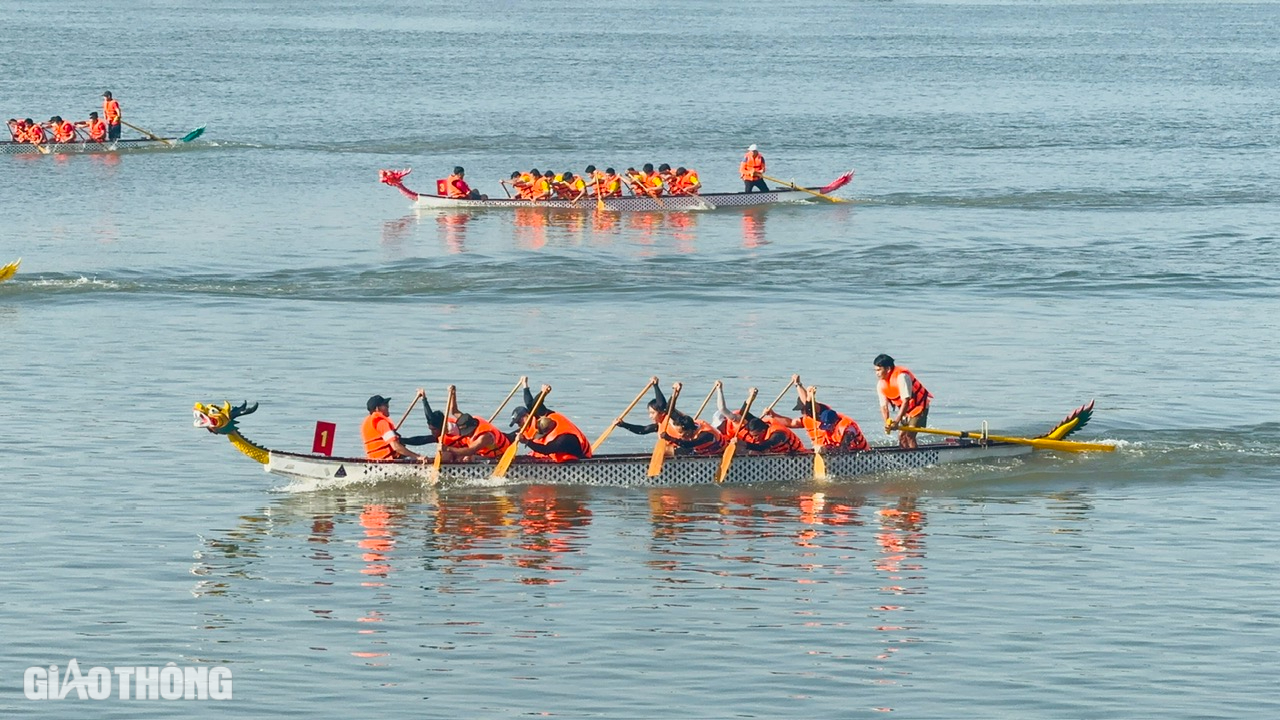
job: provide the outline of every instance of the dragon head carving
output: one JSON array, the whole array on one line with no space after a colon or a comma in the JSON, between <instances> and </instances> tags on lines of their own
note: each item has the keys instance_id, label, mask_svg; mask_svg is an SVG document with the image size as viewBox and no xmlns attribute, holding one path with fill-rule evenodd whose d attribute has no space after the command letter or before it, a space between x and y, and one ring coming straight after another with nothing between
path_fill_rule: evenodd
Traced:
<instances>
[{"instance_id":1,"label":"dragon head carving","mask_svg":"<svg viewBox=\"0 0 1280 720\"><path fill-rule=\"evenodd\" d=\"M238 431L236 420L240 417L253 413L259 408L256 402L251 408L246 401L238 406L232 407L229 402L225 402L220 406L213 404L206 405L198 402L194 404L193 412L194 418L194 426L207 429L210 433L225 435Z\"/></svg>"}]
</instances>

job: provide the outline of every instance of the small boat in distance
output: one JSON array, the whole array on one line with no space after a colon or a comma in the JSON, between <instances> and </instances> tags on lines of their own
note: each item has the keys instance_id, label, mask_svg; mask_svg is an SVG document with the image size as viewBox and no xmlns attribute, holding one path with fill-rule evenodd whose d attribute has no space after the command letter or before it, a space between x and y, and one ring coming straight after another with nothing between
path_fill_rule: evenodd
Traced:
<instances>
[{"instance_id":1,"label":"small boat in distance","mask_svg":"<svg viewBox=\"0 0 1280 720\"><path fill-rule=\"evenodd\" d=\"M46 154L92 154L125 152L129 151L171 149L196 139L204 133L205 129L202 125L181 137L169 138L164 137L125 139L107 142L92 142L84 141L65 143L52 143L35 144L28 142L0 141L0 154L9 155Z\"/></svg>"}]
</instances>

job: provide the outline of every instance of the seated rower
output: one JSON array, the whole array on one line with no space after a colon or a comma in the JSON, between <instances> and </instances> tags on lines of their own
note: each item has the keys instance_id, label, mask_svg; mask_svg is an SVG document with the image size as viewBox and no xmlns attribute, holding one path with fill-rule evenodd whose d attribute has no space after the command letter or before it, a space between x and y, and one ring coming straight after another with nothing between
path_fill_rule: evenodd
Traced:
<instances>
[{"instance_id":1,"label":"seated rower","mask_svg":"<svg viewBox=\"0 0 1280 720\"><path fill-rule=\"evenodd\" d=\"M708 422L694 419L677 411L673 416L671 432L662 433L663 439L675 446L675 455L715 455L722 452L727 440Z\"/></svg>"},{"instance_id":2,"label":"seated rower","mask_svg":"<svg viewBox=\"0 0 1280 720\"><path fill-rule=\"evenodd\" d=\"M603 184L599 188L600 197L621 197L623 194L623 183L622 178L618 176L614 168L610 167L605 170L601 180Z\"/></svg>"},{"instance_id":3,"label":"seated rower","mask_svg":"<svg viewBox=\"0 0 1280 720\"><path fill-rule=\"evenodd\" d=\"M524 422L528 412L527 408L532 407L536 401L526 383L524 389L524 407L517 407L513 413L512 425L523 428L523 433L516 439L531 449L531 456L561 462L592 457L590 443L580 429L565 416L540 404L534 414L536 419L525 427ZM541 389L543 398L551 388L544 384Z\"/></svg>"},{"instance_id":4,"label":"seated rower","mask_svg":"<svg viewBox=\"0 0 1280 720\"><path fill-rule=\"evenodd\" d=\"M604 173L600 172L594 164L590 164L584 170L583 177L587 193L593 196L598 196L601 192Z\"/></svg>"},{"instance_id":5,"label":"seated rower","mask_svg":"<svg viewBox=\"0 0 1280 720\"><path fill-rule=\"evenodd\" d=\"M48 136L45 131L44 127L39 124L34 122L30 118L26 118L27 132L26 142L34 144L43 144L48 142Z\"/></svg>"},{"instance_id":6,"label":"seated rower","mask_svg":"<svg viewBox=\"0 0 1280 720\"><path fill-rule=\"evenodd\" d=\"M24 143L27 141L27 121L10 118L7 123L11 136L13 142Z\"/></svg>"},{"instance_id":7,"label":"seated rower","mask_svg":"<svg viewBox=\"0 0 1280 720\"><path fill-rule=\"evenodd\" d=\"M88 141L99 143L106 142L107 138L107 124L100 119L96 111L89 112L89 119L86 121L77 122L76 126L85 128L88 137Z\"/></svg>"},{"instance_id":8,"label":"seated rower","mask_svg":"<svg viewBox=\"0 0 1280 720\"><path fill-rule=\"evenodd\" d=\"M791 428L803 427L813 442L815 447L824 450L855 451L869 450L869 445L856 422L851 418L835 411L824 403L814 403L812 395L799 381L799 375L794 375L798 397L795 407L801 414L799 418L792 419L770 411L765 415L766 419L775 419L782 424ZM817 418L813 417L816 405Z\"/></svg>"},{"instance_id":9,"label":"seated rower","mask_svg":"<svg viewBox=\"0 0 1280 720\"><path fill-rule=\"evenodd\" d=\"M678 167L674 173L674 185L670 186L670 194L675 195L695 195L699 194L702 187L697 172L683 167Z\"/></svg>"},{"instance_id":10,"label":"seated rower","mask_svg":"<svg viewBox=\"0 0 1280 720\"><path fill-rule=\"evenodd\" d=\"M61 116L53 116L50 120L50 127L53 137L54 143L72 143L76 141L77 137L74 124L68 121L63 120Z\"/></svg>"},{"instance_id":11,"label":"seated rower","mask_svg":"<svg viewBox=\"0 0 1280 720\"><path fill-rule=\"evenodd\" d=\"M535 201L547 200L553 198L552 179L552 175L549 171L545 176L536 169L532 169L531 173L532 179L530 190L527 199Z\"/></svg>"},{"instance_id":12,"label":"seated rower","mask_svg":"<svg viewBox=\"0 0 1280 720\"><path fill-rule=\"evenodd\" d=\"M512 440L483 418L464 413L457 415L455 432L446 434L444 438L443 460L454 462L469 460L474 457L498 459L510 445Z\"/></svg>"},{"instance_id":13,"label":"seated rower","mask_svg":"<svg viewBox=\"0 0 1280 720\"><path fill-rule=\"evenodd\" d=\"M640 194L656 198L662 196L664 189L663 178L656 172L652 163L645 163L642 168L641 172L637 174L637 179L641 189Z\"/></svg>"},{"instance_id":14,"label":"seated rower","mask_svg":"<svg viewBox=\"0 0 1280 720\"><path fill-rule=\"evenodd\" d=\"M563 198L576 202L582 199L586 194L586 184L582 177L576 176L571 171L566 171L563 175L563 179L557 186L558 190Z\"/></svg>"},{"instance_id":15,"label":"seated rower","mask_svg":"<svg viewBox=\"0 0 1280 720\"><path fill-rule=\"evenodd\" d=\"M648 416L651 422L646 425L637 425L620 420L616 422L615 426L639 435L651 434L658 432L659 426L665 419L667 414L668 402L659 386L656 377L651 379L654 394L654 398L647 404Z\"/></svg>"},{"instance_id":16,"label":"seated rower","mask_svg":"<svg viewBox=\"0 0 1280 720\"><path fill-rule=\"evenodd\" d=\"M672 194L672 190L674 186L675 177L670 165L666 163L661 163L657 169L657 175L662 181L667 190L668 194Z\"/></svg>"},{"instance_id":17,"label":"seated rower","mask_svg":"<svg viewBox=\"0 0 1280 720\"><path fill-rule=\"evenodd\" d=\"M393 460L405 458L422 460L423 457L406 448L402 442L395 426L388 416L390 399L379 395L373 395L367 402L368 414L361 426L361 434L367 458L377 460Z\"/></svg>"},{"instance_id":18,"label":"seated rower","mask_svg":"<svg viewBox=\"0 0 1280 720\"><path fill-rule=\"evenodd\" d=\"M738 432L739 445L747 451L764 454L778 454L802 452L804 447L798 436L789 428L777 420L769 421L748 415L743 429Z\"/></svg>"}]
</instances>

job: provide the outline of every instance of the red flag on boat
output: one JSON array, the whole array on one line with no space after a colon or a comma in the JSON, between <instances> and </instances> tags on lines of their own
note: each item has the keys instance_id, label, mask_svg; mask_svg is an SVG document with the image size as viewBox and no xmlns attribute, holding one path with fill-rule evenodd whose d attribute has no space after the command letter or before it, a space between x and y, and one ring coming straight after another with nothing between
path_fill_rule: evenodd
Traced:
<instances>
[{"instance_id":1,"label":"red flag on boat","mask_svg":"<svg viewBox=\"0 0 1280 720\"><path fill-rule=\"evenodd\" d=\"M323 421L317 421L316 426L312 452L328 456L332 455L336 425L335 423Z\"/></svg>"},{"instance_id":2,"label":"red flag on boat","mask_svg":"<svg viewBox=\"0 0 1280 720\"><path fill-rule=\"evenodd\" d=\"M820 189L819 192L826 194L838 189L849 183L852 179L855 170L851 170L840 176L834 181Z\"/></svg>"}]
</instances>

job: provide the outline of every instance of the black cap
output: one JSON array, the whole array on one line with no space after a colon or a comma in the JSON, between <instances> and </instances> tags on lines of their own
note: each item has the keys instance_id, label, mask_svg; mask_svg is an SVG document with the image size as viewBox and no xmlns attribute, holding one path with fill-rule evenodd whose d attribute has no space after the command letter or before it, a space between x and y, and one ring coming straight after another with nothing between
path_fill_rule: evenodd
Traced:
<instances>
[{"instance_id":1,"label":"black cap","mask_svg":"<svg viewBox=\"0 0 1280 720\"><path fill-rule=\"evenodd\" d=\"M528 413L528 410L522 406L518 406L513 409L510 426L515 427L521 425L525 417Z\"/></svg>"},{"instance_id":2,"label":"black cap","mask_svg":"<svg viewBox=\"0 0 1280 720\"><path fill-rule=\"evenodd\" d=\"M391 403L390 402L390 398L387 398L380 395L373 395L367 402L367 410L372 413L377 407Z\"/></svg>"},{"instance_id":3,"label":"black cap","mask_svg":"<svg viewBox=\"0 0 1280 720\"><path fill-rule=\"evenodd\" d=\"M111 97L112 99L112 93L109 91L104 91L102 97L110 99Z\"/></svg>"},{"instance_id":4,"label":"black cap","mask_svg":"<svg viewBox=\"0 0 1280 720\"><path fill-rule=\"evenodd\" d=\"M479 422L474 416L466 413L461 413L456 420L456 425L459 431L464 431L469 428L473 429L478 428Z\"/></svg>"},{"instance_id":5,"label":"black cap","mask_svg":"<svg viewBox=\"0 0 1280 720\"><path fill-rule=\"evenodd\" d=\"M427 416L429 427L434 428L442 428L444 423L444 413L438 410L434 410Z\"/></svg>"}]
</instances>

